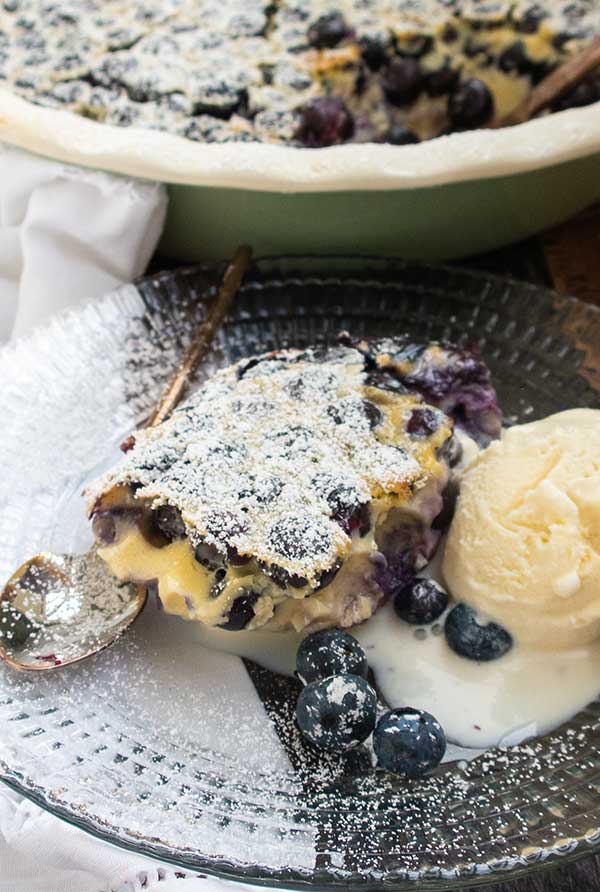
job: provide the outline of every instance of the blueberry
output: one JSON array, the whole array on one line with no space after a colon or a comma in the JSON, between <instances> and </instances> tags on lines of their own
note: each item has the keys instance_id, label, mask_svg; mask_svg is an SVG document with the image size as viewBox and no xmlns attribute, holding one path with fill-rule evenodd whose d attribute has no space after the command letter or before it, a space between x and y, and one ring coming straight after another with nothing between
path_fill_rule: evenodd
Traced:
<instances>
[{"instance_id":1,"label":"blueberry","mask_svg":"<svg viewBox=\"0 0 600 892\"><path fill-rule=\"evenodd\" d=\"M375 404L368 400L358 401L352 398L346 398L336 405L333 404L327 407L327 414L333 420L335 424L355 424L357 413L362 413L366 418L371 429L373 429L379 425L383 418L382 412Z\"/></svg>"},{"instance_id":2,"label":"blueberry","mask_svg":"<svg viewBox=\"0 0 600 892\"><path fill-rule=\"evenodd\" d=\"M443 730L438 721L428 712L406 707L387 712L378 722L373 735L373 746L380 767L388 771L410 778L419 778L439 764L446 751L446 738Z\"/></svg>"},{"instance_id":3,"label":"blueberry","mask_svg":"<svg viewBox=\"0 0 600 892\"><path fill-rule=\"evenodd\" d=\"M4 605L0 611L0 641L2 641L12 650L17 650L23 647L31 636L35 628L34 624L25 614L9 605Z\"/></svg>"},{"instance_id":4,"label":"blueberry","mask_svg":"<svg viewBox=\"0 0 600 892\"><path fill-rule=\"evenodd\" d=\"M427 407L413 409L407 423L407 432L413 437L417 439L424 439L435 433L440 424L440 415L432 409Z\"/></svg>"},{"instance_id":5,"label":"blueberry","mask_svg":"<svg viewBox=\"0 0 600 892\"><path fill-rule=\"evenodd\" d=\"M367 374L364 381L365 386L372 387L398 394L404 394L409 391L402 382L390 372L382 370L377 370Z\"/></svg>"},{"instance_id":6,"label":"blueberry","mask_svg":"<svg viewBox=\"0 0 600 892\"><path fill-rule=\"evenodd\" d=\"M532 8L526 11L522 19L517 24L517 29L520 33L533 34L538 31L541 23L547 14L547 13L538 6L533 6Z\"/></svg>"},{"instance_id":7,"label":"blueberry","mask_svg":"<svg viewBox=\"0 0 600 892\"><path fill-rule=\"evenodd\" d=\"M554 111L559 111L573 108L586 106L595 102L600 98L600 91L596 82L592 80L587 80L581 82L571 90L559 97L555 102L552 107Z\"/></svg>"},{"instance_id":8,"label":"blueberry","mask_svg":"<svg viewBox=\"0 0 600 892\"><path fill-rule=\"evenodd\" d=\"M360 41L360 46L362 57L367 67L372 71L377 71L382 67L386 60L386 49L383 43L376 38L363 37Z\"/></svg>"},{"instance_id":9,"label":"blueberry","mask_svg":"<svg viewBox=\"0 0 600 892\"><path fill-rule=\"evenodd\" d=\"M448 595L438 583L430 579L423 579L417 578L399 590L394 599L394 608L398 616L408 623L415 625L426 625L439 618L445 610L448 604Z\"/></svg>"},{"instance_id":10,"label":"blueberry","mask_svg":"<svg viewBox=\"0 0 600 892\"><path fill-rule=\"evenodd\" d=\"M297 139L305 146L311 148L325 147L345 142L351 138L354 132L354 121L344 102L341 98L333 96L315 97L302 107L300 114L301 116L300 125L297 132Z\"/></svg>"},{"instance_id":11,"label":"blueberry","mask_svg":"<svg viewBox=\"0 0 600 892\"><path fill-rule=\"evenodd\" d=\"M268 543L275 553L292 560L302 560L306 558L326 553L330 548L331 542L328 530L323 524L305 515L293 515L282 518L274 523L268 534Z\"/></svg>"},{"instance_id":12,"label":"blueberry","mask_svg":"<svg viewBox=\"0 0 600 892\"><path fill-rule=\"evenodd\" d=\"M425 86L427 94L433 97L438 97L450 93L455 89L459 79L459 71L451 68L445 64L443 67L431 72L426 77Z\"/></svg>"},{"instance_id":13,"label":"blueberry","mask_svg":"<svg viewBox=\"0 0 600 892\"><path fill-rule=\"evenodd\" d=\"M296 668L298 674L305 684L325 679L334 675L344 675L349 674L367 678L368 665L366 656L361 646L355 638L346 632L335 629L329 629L314 633L305 638L299 647L296 660Z\"/></svg>"},{"instance_id":14,"label":"blueberry","mask_svg":"<svg viewBox=\"0 0 600 892\"><path fill-rule=\"evenodd\" d=\"M387 68L382 79L382 86L387 99L392 105L401 106L412 103L419 96L424 84L420 63L414 58L407 57L394 59Z\"/></svg>"},{"instance_id":15,"label":"blueberry","mask_svg":"<svg viewBox=\"0 0 600 892\"><path fill-rule=\"evenodd\" d=\"M416 144L420 142L420 140L416 133L408 128L398 124L392 124L389 128L384 138L384 141L393 145L401 145Z\"/></svg>"},{"instance_id":16,"label":"blueberry","mask_svg":"<svg viewBox=\"0 0 600 892\"><path fill-rule=\"evenodd\" d=\"M339 44L348 33L348 27L341 13L337 12L330 12L319 17L308 29L308 38L310 45L317 49L332 48Z\"/></svg>"},{"instance_id":17,"label":"blueberry","mask_svg":"<svg viewBox=\"0 0 600 892\"><path fill-rule=\"evenodd\" d=\"M163 505L158 508L154 514L154 522L156 526L160 531L169 541L173 541L185 538L186 534L186 528L180 511L176 507L169 505Z\"/></svg>"},{"instance_id":18,"label":"blueberry","mask_svg":"<svg viewBox=\"0 0 600 892\"><path fill-rule=\"evenodd\" d=\"M460 129L464 129L480 127L492 117L494 110L494 104L491 92L483 81L472 78L465 81L449 96L448 105L448 112L452 125Z\"/></svg>"},{"instance_id":19,"label":"blueberry","mask_svg":"<svg viewBox=\"0 0 600 892\"><path fill-rule=\"evenodd\" d=\"M196 561L210 570L214 570L223 565L223 556L215 546L206 542L200 542L195 549L195 557Z\"/></svg>"},{"instance_id":20,"label":"blueberry","mask_svg":"<svg viewBox=\"0 0 600 892\"><path fill-rule=\"evenodd\" d=\"M299 589L305 587L309 584L307 579L298 575L290 573L282 567L272 564L267 564L263 562L259 562L262 570L271 579L281 588L288 588L290 587Z\"/></svg>"},{"instance_id":21,"label":"blueberry","mask_svg":"<svg viewBox=\"0 0 600 892\"><path fill-rule=\"evenodd\" d=\"M522 41L517 41L503 51L498 60L498 65L501 70L508 73L513 71L523 75L532 69L533 64L527 55Z\"/></svg>"},{"instance_id":22,"label":"blueberry","mask_svg":"<svg viewBox=\"0 0 600 892\"><path fill-rule=\"evenodd\" d=\"M447 616L444 629L447 643L454 652L463 657L471 660L485 662L497 659L505 655L513 647L513 639L509 632L501 626L493 622L483 625L477 621L476 612L465 604L457 604Z\"/></svg>"},{"instance_id":23,"label":"blueberry","mask_svg":"<svg viewBox=\"0 0 600 892\"><path fill-rule=\"evenodd\" d=\"M297 703L296 714L297 723L303 735L316 747L327 752L343 752L363 742L371 733L375 725L377 713L377 697L370 685L360 676L349 674L342 674L308 684L301 693Z\"/></svg>"},{"instance_id":24,"label":"blueberry","mask_svg":"<svg viewBox=\"0 0 600 892\"><path fill-rule=\"evenodd\" d=\"M255 614L254 609L254 605L261 596L255 592L250 592L237 597L233 602L229 612L227 620L218 627L229 631L240 631L244 629L253 618Z\"/></svg>"}]
</instances>

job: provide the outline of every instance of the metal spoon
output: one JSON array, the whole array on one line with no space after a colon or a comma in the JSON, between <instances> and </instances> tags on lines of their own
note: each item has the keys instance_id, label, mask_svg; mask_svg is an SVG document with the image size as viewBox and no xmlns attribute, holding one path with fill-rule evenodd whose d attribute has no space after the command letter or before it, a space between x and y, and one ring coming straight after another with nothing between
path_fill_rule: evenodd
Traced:
<instances>
[{"instance_id":1,"label":"metal spoon","mask_svg":"<svg viewBox=\"0 0 600 892\"><path fill-rule=\"evenodd\" d=\"M106 648L128 629L144 608L147 598L146 587L120 582L111 575L93 547L84 555L56 555L44 552L25 562L11 577L0 593L0 659L15 670L40 671L53 670L85 659ZM161 423L175 407L192 375L206 352L233 301L250 262L251 250L243 245L235 253L224 274L218 296L206 321L202 323L146 425L153 426Z\"/></svg>"}]
</instances>

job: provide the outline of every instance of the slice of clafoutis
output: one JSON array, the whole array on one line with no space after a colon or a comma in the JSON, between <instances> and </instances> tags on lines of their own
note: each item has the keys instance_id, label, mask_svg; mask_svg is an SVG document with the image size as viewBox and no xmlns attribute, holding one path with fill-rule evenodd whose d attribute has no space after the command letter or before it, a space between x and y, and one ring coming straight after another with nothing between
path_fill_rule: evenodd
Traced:
<instances>
[{"instance_id":1,"label":"slice of clafoutis","mask_svg":"<svg viewBox=\"0 0 600 892\"><path fill-rule=\"evenodd\" d=\"M279 351L244 360L215 374L161 425L135 434L134 442L121 464L90 488L90 513L100 555L117 578L156 587L165 611L223 629L309 630L352 626L370 617L391 592L406 582L428 562L439 540L446 496L452 489L452 468L461 459L456 425L482 443L499 434L499 414L488 370L478 356L445 344L416 344L403 338L355 342L345 334L336 347Z\"/></svg>"}]
</instances>

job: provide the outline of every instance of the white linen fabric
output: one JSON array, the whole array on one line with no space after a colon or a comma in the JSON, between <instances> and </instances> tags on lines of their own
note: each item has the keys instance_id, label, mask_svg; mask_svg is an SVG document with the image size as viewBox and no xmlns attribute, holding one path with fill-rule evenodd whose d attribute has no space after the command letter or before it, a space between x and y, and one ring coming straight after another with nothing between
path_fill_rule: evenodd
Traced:
<instances>
[{"instance_id":1,"label":"white linen fabric","mask_svg":"<svg viewBox=\"0 0 600 892\"><path fill-rule=\"evenodd\" d=\"M250 887L240 884L233 884L166 866L98 841L79 830L64 823L4 788L0 788L0 892L226 892L230 889L236 892L251 892Z\"/></svg>"},{"instance_id":2,"label":"white linen fabric","mask_svg":"<svg viewBox=\"0 0 600 892\"><path fill-rule=\"evenodd\" d=\"M166 209L166 191L162 185L85 170L51 161L0 145L0 342L26 334L58 312L97 297L143 273L160 237ZM0 892L215 892L226 890L226 883L165 866L101 842L45 812L0 784Z\"/></svg>"},{"instance_id":3,"label":"white linen fabric","mask_svg":"<svg viewBox=\"0 0 600 892\"><path fill-rule=\"evenodd\" d=\"M0 342L25 334L57 312L98 296L143 273L154 251L163 226L167 202L166 191L163 185L83 169L38 157L14 148L0 145Z\"/></svg>"}]
</instances>

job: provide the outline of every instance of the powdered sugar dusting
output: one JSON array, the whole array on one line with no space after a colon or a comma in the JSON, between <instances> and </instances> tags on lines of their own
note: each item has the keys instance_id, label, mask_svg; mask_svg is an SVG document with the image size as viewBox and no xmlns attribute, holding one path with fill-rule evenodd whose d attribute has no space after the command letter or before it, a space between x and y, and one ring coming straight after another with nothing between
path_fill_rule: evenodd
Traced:
<instances>
[{"instance_id":1,"label":"powdered sugar dusting","mask_svg":"<svg viewBox=\"0 0 600 892\"><path fill-rule=\"evenodd\" d=\"M418 446L406 433L405 421L419 397L414 394L385 394L377 404L370 388L367 400L364 356L352 347L338 347L319 357L314 351L284 351L241 362L216 374L161 426L135 435L136 442L120 467L94 488L95 495L114 485L142 484L135 497L173 505L181 511L192 542L206 541L224 552L228 548L312 581L344 557L350 547L350 537L337 520L328 494L343 489L347 503L368 504L375 495L394 494L401 505L428 479L428 473L419 459Z\"/></svg>"}]
</instances>

